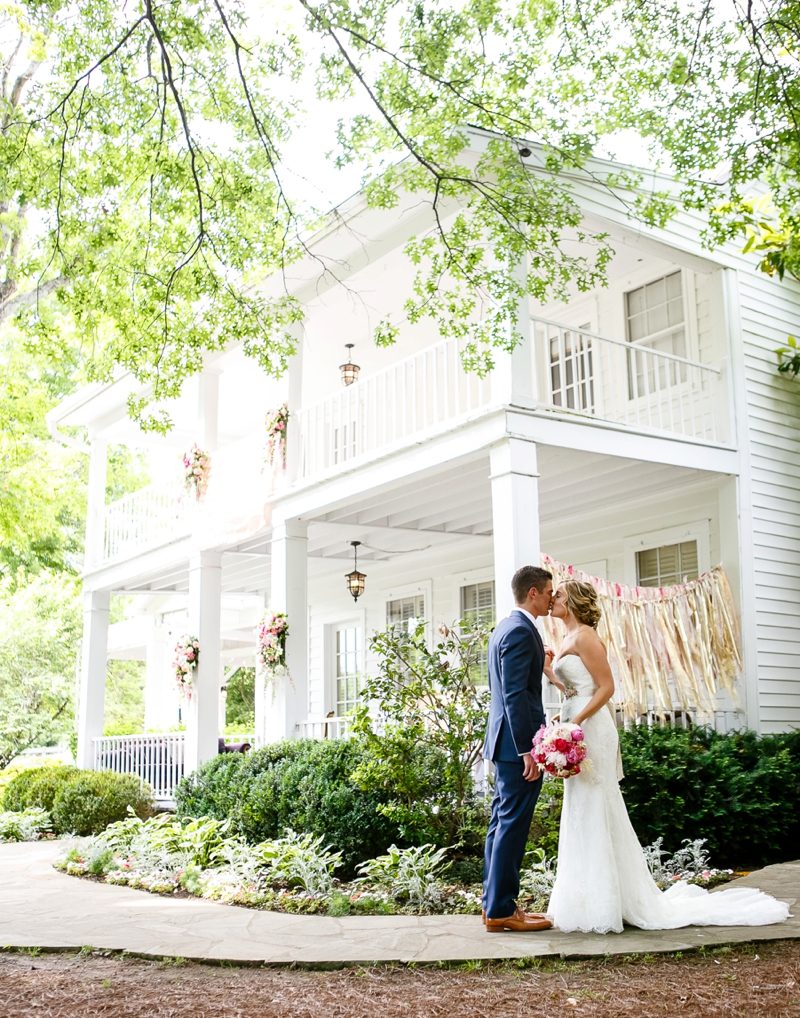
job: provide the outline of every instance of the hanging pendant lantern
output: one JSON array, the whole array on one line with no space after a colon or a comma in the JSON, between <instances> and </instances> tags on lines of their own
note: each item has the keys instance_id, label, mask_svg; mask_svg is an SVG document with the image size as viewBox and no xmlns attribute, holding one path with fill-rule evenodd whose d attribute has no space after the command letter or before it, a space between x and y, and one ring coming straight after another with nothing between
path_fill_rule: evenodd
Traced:
<instances>
[{"instance_id":1,"label":"hanging pendant lantern","mask_svg":"<svg viewBox=\"0 0 800 1018\"><path fill-rule=\"evenodd\" d=\"M342 382L346 387L357 381L360 368L360 366L352 362L352 349L355 344L348 343L344 345L348 351L348 361L340 366Z\"/></svg>"},{"instance_id":2,"label":"hanging pendant lantern","mask_svg":"<svg viewBox=\"0 0 800 1018\"><path fill-rule=\"evenodd\" d=\"M359 541L352 541L350 542L354 549L354 569L350 573L346 574L346 578L348 590L355 602L364 592L366 575L358 571L357 566L357 548L362 543Z\"/></svg>"}]
</instances>

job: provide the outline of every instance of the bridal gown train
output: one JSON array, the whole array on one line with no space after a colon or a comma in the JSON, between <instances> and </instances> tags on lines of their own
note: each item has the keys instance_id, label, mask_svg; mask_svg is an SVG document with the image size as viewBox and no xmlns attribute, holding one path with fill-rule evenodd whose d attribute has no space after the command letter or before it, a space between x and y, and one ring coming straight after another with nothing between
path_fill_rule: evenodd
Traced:
<instances>
[{"instance_id":1,"label":"bridal gown train","mask_svg":"<svg viewBox=\"0 0 800 1018\"><path fill-rule=\"evenodd\" d=\"M566 780L559 839L557 876L548 911L556 927L562 931L621 932L625 923L644 929L671 929L690 925L757 926L782 922L789 914L789 906L756 889L735 887L712 893L681 881L662 892L652 878L642 850L629 819L617 778L618 734L610 710L605 707L583 722L589 765L582 768L581 773ZM557 677L573 695L563 700L561 719L568 722L587 704L597 687L590 673L579 657L570 653L553 665Z\"/></svg>"}]
</instances>

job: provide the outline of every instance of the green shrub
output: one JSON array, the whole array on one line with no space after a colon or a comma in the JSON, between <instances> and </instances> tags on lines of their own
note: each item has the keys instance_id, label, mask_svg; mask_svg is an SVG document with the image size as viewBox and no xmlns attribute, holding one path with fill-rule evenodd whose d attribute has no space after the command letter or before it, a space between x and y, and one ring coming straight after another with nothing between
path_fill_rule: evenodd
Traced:
<instances>
[{"instance_id":1,"label":"green shrub","mask_svg":"<svg viewBox=\"0 0 800 1018\"><path fill-rule=\"evenodd\" d=\"M219 755L181 782L176 792L177 812L180 817L208 816L232 821L232 829L253 844L282 837L287 828L302 834L322 836L326 845L342 853L343 872L351 875L359 862L385 852L389 845L399 840L398 827L378 811L378 807L390 801L390 793L383 789L363 790L350 777L364 759L365 749L350 740L289 740L243 756L236 754Z\"/></svg>"},{"instance_id":2,"label":"green shrub","mask_svg":"<svg viewBox=\"0 0 800 1018\"><path fill-rule=\"evenodd\" d=\"M55 797L52 810L53 826L57 833L73 832L82 836L99 833L112 823L127 818L129 806L139 818L153 813L153 798L151 789L134 775L113 773L108 771L82 771L62 786Z\"/></svg>"},{"instance_id":3,"label":"green shrub","mask_svg":"<svg viewBox=\"0 0 800 1018\"><path fill-rule=\"evenodd\" d=\"M7 810L20 811L31 808L40 808L52 813L55 799L63 787L73 781L80 772L76 767L68 765L54 766L49 765L41 767L33 768L19 772L7 785L3 799L3 808Z\"/></svg>"},{"instance_id":4,"label":"green shrub","mask_svg":"<svg viewBox=\"0 0 800 1018\"><path fill-rule=\"evenodd\" d=\"M663 847L673 853L682 847L683 840L703 838L715 864L760 865L796 858L800 826L800 732L760 737L750 730L722 735L706 728L687 729L653 728L641 727L621 734L621 746L626 776L621 786L635 831L644 845L663 837Z\"/></svg>"}]
</instances>

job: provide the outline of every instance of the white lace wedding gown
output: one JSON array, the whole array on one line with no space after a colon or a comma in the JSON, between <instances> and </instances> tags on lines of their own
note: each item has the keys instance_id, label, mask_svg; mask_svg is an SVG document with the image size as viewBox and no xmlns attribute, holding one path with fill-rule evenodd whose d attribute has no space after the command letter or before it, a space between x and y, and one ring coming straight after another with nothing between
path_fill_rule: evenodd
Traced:
<instances>
[{"instance_id":1,"label":"white lace wedding gown","mask_svg":"<svg viewBox=\"0 0 800 1018\"><path fill-rule=\"evenodd\" d=\"M604 707L582 724L588 749L587 761L580 773L566 780L559 838L557 876L548 912L559 930L605 933L622 931L624 922L643 929L671 929L690 925L759 926L782 922L789 914L789 906L754 888L731 888L712 893L681 881L662 892L651 876L642 850L631 824L619 786L617 772L619 738L610 710ZM568 722L588 703L597 686L581 659L573 654L562 657L553 665L557 678L577 695L563 699L561 719Z\"/></svg>"}]
</instances>

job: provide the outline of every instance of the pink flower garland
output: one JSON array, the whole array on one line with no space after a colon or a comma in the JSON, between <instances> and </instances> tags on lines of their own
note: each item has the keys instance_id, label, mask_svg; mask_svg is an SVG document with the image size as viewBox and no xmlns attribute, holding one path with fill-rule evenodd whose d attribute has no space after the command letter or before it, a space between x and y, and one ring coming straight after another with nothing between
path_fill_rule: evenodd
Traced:
<instances>
[{"instance_id":1,"label":"pink flower garland","mask_svg":"<svg viewBox=\"0 0 800 1018\"><path fill-rule=\"evenodd\" d=\"M286 436L289 417L288 404L284 402L276 409L270 411L265 417L265 426L267 433L266 462L273 466L276 456L279 456L283 468L286 468Z\"/></svg>"},{"instance_id":2,"label":"pink flower garland","mask_svg":"<svg viewBox=\"0 0 800 1018\"><path fill-rule=\"evenodd\" d=\"M187 700L191 699L193 686L192 681L192 673L196 668L199 656L199 640L195 637L184 635L179 640L175 648L175 656L173 662L174 676L180 692Z\"/></svg>"},{"instance_id":3,"label":"pink flower garland","mask_svg":"<svg viewBox=\"0 0 800 1018\"><path fill-rule=\"evenodd\" d=\"M187 491L194 492L195 500L200 500L207 488L210 472L210 454L202 450L195 442L187 453L183 453L184 479L184 486Z\"/></svg>"}]
</instances>

